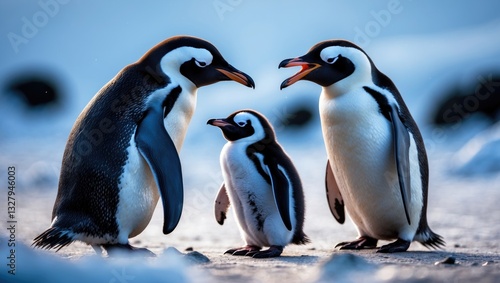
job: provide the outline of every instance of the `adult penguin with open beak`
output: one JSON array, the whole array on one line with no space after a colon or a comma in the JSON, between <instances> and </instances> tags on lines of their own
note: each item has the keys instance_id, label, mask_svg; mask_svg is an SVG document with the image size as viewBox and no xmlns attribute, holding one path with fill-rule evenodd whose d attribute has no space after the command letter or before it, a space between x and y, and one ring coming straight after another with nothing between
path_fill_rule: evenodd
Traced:
<instances>
[{"instance_id":1,"label":"adult penguin with open beak","mask_svg":"<svg viewBox=\"0 0 500 283\"><path fill-rule=\"evenodd\" d=\"M282 61L278 67L289 67L298 66L302 68L297 74L285 80L281 85L282 90L300 80L309 80L322 86L319 104L322 130L328 157L326 169L326 188L330 210L337 221L342 224L345 220L344 207L358 230L358 238L353 241L343 242L336 245L342 249L353 249L376 248L378 240L397 240L379 248L378 252L387 253L407 251L412 241L417 241L428 247L437 247L445 245L442 237L432 231L427 223L428 163L423 140L418 128L394 83L385 75L377 69L370 57L359 47L352 43L344 40L328 40L315 45L303 56Z\"/></svg>"}]
</instances>

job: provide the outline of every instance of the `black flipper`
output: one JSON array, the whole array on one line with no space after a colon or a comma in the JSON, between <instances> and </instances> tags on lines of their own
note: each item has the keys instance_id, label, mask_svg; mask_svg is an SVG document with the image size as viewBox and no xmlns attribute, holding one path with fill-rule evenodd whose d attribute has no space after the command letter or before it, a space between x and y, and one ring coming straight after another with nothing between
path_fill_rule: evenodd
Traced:
<instances>
[{"instance_id":1,"label":"black flipper","mask_svg":"<svg viewBox=\"0 0 500 283\"><path fill-rule=\"evenodd\" d=\"M341 194L330 164L329 159L327 162L325 179L325 183L327 198L330 210L335 219L342 225L345 221L345 212L343 199Z\"/></svg>"},{"instance_id":2,"label":"black flipper","mask_svg":"<svg viewBox=\"0 0 500 283\"><path fill-rule=\"evenodd\" d=\"M275 202L279 211L281 217L286 228L290 231L292 230L290 215L290 203L289 201L291 185L288 179L282 171L274 160L269 160L266 165L268 166Z\"/></svg>"},{"instance_id":3,"label":"black flipper","mask_svg":"<svg viewBox=\"0 0 500 283\"><path fill-rule=\"evenodd\" d=\"M409 225L411 225L409 214L409 204L411 200L410 166L409 156L410 138L408 130L402 122L396 107L390 104L390 110L389 114L392 123L394 147L394 153L402 198L406 217Z\"/></svg>"},{"instance_id":4,"label":"black flipper","mask_svg":"<svg viewBox=\"0 0 500 283\"><path fill-rule=\"evenodd\" d=\"M219 191L215 201L215 205L214 210L216 221L221 225L223 225L225 219L230 205L230 201L225 187L225 184L223 183Z\"/></svg>"},{"instance_id":5,"label":"black flipper","mask_svg":"<svg viewBox=\"0 0 500 283\"><path fill-rule=\"evenodd\" d=\"M164 218L163 233L167 234L173 231L179 222L182 211L183 203L183 186L181 166L178 153L172 140L164 127L163 118L163 108L160 103L159 105L150 106L147 110L144 117L140 122L137 128L135 139L138 150L147 162L152 172L159 190L162 201L164 212Z\"/></svg>"}]
</instances>

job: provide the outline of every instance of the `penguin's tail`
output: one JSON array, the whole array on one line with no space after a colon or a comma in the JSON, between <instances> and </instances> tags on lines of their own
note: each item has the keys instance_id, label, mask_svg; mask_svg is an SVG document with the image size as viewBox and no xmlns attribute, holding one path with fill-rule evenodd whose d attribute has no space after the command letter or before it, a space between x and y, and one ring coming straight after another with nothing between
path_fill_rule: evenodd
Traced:
<instances>
[{"instance_id":1,"label":"penguin's tail","mask_svg":"<svg viewBox=\"0 0 500 283\"><path fill-rule=\"evenodd\" d=\"M419 242L426 247L430 249L439 249L444 247L446 242L442 239L444 238L438 234L434 233L429 227L426 227L423 231L419 231L416 235L414 239L414 240Z\"/></svg>"},{"instance_id":2,"label":"penguin's tail","mask_svg":"<svg viewBox=\"0 0 500 283\"><path fill-rule=\"evenodd\" d=\"M55 249L58 251L62 248L72 243L74 240L71 232L57 227L51 227L41 234L34 239L32 246L42 249Z\"/></svg>"},{"instance_id":3,"label":"penguin's tail","mask_svg":"<svg viewBox=\"0 0 500 283\"><path fill-rule=\"evenodd\" d=\"M295 233L294 237L292 239L291 243L298 245L304 245L311 242L310 241L309 237L306 234L301 231L302 232Z\"/></svg>"}]
</instances>

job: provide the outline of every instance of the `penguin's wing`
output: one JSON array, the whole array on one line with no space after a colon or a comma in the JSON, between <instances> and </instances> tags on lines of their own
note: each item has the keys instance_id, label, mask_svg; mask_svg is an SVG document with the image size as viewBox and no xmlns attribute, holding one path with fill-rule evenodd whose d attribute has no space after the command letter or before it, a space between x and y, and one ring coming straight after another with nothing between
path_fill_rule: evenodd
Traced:
<instances>
[{"instance_id":1,"label":"penguin's wing","mask_svg":"<svg viewBox=\"0 0 500 283\"><path fill-rule=\"evenodd\" d=\"M230 201L226 190L225 184L223 183L219 191L215 201L215 207L214 209L216 221L221 225L223 225L225 219L230 205Z\"/></svg>"},{"instance_id":2,"label":"penguin's wing","mask_svg":"<svg viewBox=\"0 0 500 283\"><path fill-rule=\"evenodd\" d=\"M390 105L390 110L389 115L391 119L393 132L394 153L401 194L406 217L409 225L411 225L409 214L409 203L411 200L410 166L409 157L410 138L408 130L404 125L398 112L398 110L395 105Z\"/></svg>"},{"instance_id":3,"label":"penguin's wing","mask_svg":"<svg viewBox=\"0 0 500 283\"><path fill-rule=\"evenodd\" d=\"M288 179L284 170L276 161L274 158L269 158L265 164L267 165L273 191L275 202L283 222L287 229L291 231L292 228L290 216L289 198L290 190L293 187L289 179Z\"/></svg>"},{"instance_id":4,"label":"penguin's wing","mask_svg":"<svg viewBox=\"0 0 500 283\"><path fill-rule=\"evenodd\" d=\"M345 221L345 217L344 202L334 175L329 160L327 162L325 179L325 183L327 198L330 210L335 219L342 225Z\"/></svg>"},{"instance_id":5,"label":"penguin's wing","mask_svg":"<svg viewBox=\"0 0 500 283\"><path fill-rule=\"evenodd\" d=\"M162 201L164 213L164 218L163 233L167 234L173 231L179 222L183 205L183 186L181 165L178 153L172 140L164 127L163 118L163 108L161 104L150 106L146 111L144 118L139 122L135 137L135 141L139 151L147 162L152 172L159 190Z\"/></svg>"}]
</instances>

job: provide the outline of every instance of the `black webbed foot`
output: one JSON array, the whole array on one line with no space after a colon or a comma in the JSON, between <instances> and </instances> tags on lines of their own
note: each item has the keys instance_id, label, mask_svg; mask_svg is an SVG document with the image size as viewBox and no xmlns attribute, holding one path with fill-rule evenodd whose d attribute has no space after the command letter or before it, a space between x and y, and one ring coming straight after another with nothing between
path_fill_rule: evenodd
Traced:
<instances>
[{"instance_id":1,"label":"black webbed foot","mask_svg":"<svg viewBox=\"0 0 500 283\"><path fill-rule=\"evenodd\" d=\"M125 256L131 253L144 256L147 257L155 257L156 255L152 252L149 250L145 248L140 248L134 247L127 243L128 244L104 244L100 246L107 252L107 253L109 257L114 257Z\"/></svg>"},{"instance_id":2,"label":"black webbed foot","mask_svg":"<svg viewBox=\"0 0 500 283\"><path fill-rule=\"evenodd\" d=\"M261 251L255 251L249 252L245 255L248 256L250 256L254 258L266 258L279 257L283 251L284 247L283 246L271 245L269 249Z\"/></svg>"},{"instance_id":3,"label":"black webbed foot","mask_svg":"<svg viewBox=\"0 0 500 283\"><path fill-rule=\"evenodd\" d=\"M223 254L230 254L236 256L243 256L250 252L257 252L261 250L261 247L249 245L242 247L228 250Z\"/></svg>"},{"instance_id":4,"label":"black webbed foot","mask_svg":"<svg viewBox=\"0 0 500 283\"><path fill-rule=\"evenodd\" d=\"M344 242L338 243L335 247L335 248L340 247L340 250L349 250L368 249L372 249L376 248L376 247L378 240L367 236L362 236L357 239L353 241L349 242Z\"/></svg>"},{"instance_id":5,"label":"black webbed foot","mask_svg":"<svg viewBox=\"0 0 500 283\"><path fill-rule=\"evenodd\" d=\"M381 247L377 250L377 253L388 253L405 252L409 247L411 243L412 242L401 239L398 238L395 242L385 245Z\"/></svg>"}]
</instances>

